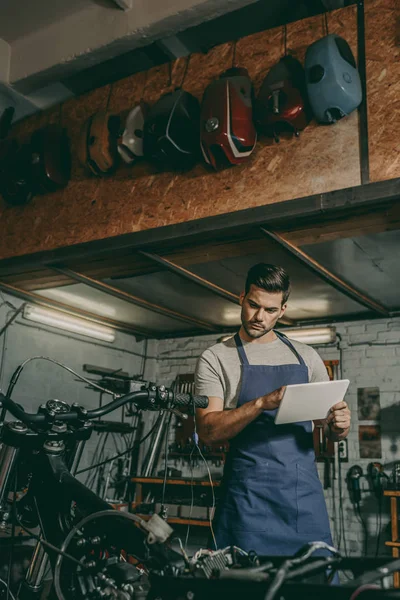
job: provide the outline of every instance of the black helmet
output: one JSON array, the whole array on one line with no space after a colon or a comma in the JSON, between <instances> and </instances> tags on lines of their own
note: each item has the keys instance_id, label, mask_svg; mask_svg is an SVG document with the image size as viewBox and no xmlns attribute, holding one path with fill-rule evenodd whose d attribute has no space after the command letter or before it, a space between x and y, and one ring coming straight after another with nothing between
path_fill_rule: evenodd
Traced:
<instances>
[{"instance_id":1,"label":"black helmet","mask_svg":"<svg viewBox=\"0 0 400 600\"><path fill-rule=\"evenodd\" d=\"M158 166L175 170L183 170L190 169L198 159L200 154L200 140L199 136L200 108L198 100L186 91L180 89L170 93L166 94L159 99L149 112L144 124L144 156Z\"/></svg>"}]
</instances>

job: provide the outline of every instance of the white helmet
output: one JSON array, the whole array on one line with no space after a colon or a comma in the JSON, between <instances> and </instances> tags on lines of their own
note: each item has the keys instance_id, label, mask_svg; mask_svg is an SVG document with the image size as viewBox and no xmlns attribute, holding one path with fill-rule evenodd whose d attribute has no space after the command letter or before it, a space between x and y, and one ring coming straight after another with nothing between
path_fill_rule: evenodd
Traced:
<instances>
[{"instance_id":1,"label":"white helmet","mask_svg":"<svg viewBox=\"0 0 400 600\"><path fill-rule=\"evenodd\" d=\"M145 103L141 102L130 111L127 117L124 131L118 142L118 151L124 162L131 166L138 158L143 156L143 131L145 116L147 111L147 107Z\"/></svg>"}]
</instances>

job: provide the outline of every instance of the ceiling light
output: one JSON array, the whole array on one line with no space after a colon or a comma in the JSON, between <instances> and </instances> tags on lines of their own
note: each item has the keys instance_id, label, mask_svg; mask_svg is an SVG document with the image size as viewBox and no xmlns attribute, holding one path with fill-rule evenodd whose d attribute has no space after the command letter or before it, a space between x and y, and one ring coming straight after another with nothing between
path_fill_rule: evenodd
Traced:
<instances>
[{"instance_id":1,"label":"ceiling light","mask_svg":"<svg viewBox=\"0 0 400 600\"><path fill-rule=\"evenodd\" d=\"M336 340L336 327L317 327L313 328L280 329L288 338L307 344L325 344L334 343Z\"/></svg>"},{"instance_id":2,"label":"ceiling light","mask_svg":"<svg viewBox=\"0 0 400 600\"><path fill-rule=\"evenodd\" d=\"M28 306L25 307L23 315L26 319L39 323L97 339L108 342L113 342L115 339L115 331L112 329L93 322L58 311L44 308L37 306Z\"/></svg>"}]
</instances>

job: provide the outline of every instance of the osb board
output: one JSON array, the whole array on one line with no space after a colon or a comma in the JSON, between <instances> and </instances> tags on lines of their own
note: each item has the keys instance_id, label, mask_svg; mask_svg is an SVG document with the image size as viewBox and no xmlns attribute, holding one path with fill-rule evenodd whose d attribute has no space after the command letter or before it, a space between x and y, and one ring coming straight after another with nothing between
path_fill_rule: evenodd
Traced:
<instances>
[{"instance_id":1,"label":"osb board","mask_svg":"<svg viewBox=\"0 0 400 600\"><path fill-rule=\"evenodd\" d=\"M380 181L400 177L400 24L399 0L367 0L366 5L366 53L369 142L370 176L371 181Z\"/></svg>"},{"instance_id":2,"label":"osb board","mask_svg":"<svg viewBox=\"0 0 400 600\"><path fill-rule=\"evenodd\" d=\"M273 203L360 184L360 172L358 138L358 117L356 113L332 127L317 126L314 122L298 138L285 138L279 145L265 138L259 139L256 149L247 164L215 173L200 164L187 174L160 173L144 161L133 168L121 167L113 177L100 179L90 175L77 161L76 152L80 131L87 118L96 111L106 109L123 113L142 98L151 105L164 93L181 85L200 99L206 86L223 71L234 64L247 66L257 91L264 76L283 53L283 27L249 36L237 42L224 44L214 48L206 54L192 54L189 59L179 59L170 65L163 65L96 90L84 96L67 101L62 107L20 125L17 134L26 135L43 123L46 118L59 120L68 130L74 157L72 179L67 188L59 193L34 198L31 204L22 208L0 208L0 220L3 235L0 240L0 258L32 253L112 237L118 235ZM289 50L302 61L308 45L325 34L324 19L319 16L287 25L287 42ZM356 53L357 40L355 7L351 6L329 14L327 27L346 38Z\"/></svg>"}]
</instances>

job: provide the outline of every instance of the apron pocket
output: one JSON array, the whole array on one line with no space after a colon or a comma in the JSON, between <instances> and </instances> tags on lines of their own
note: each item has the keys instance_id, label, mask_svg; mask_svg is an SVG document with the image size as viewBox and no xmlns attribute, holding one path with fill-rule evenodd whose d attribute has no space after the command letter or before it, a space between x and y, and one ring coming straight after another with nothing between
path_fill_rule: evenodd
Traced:
<instances>
[{"instance_id":1,"label":"apron pocket","mask_svg":"<svg viewBox=\"0 0 400 600\"><path fill-rule=\"evenodd\" d=\"M330 534L330 528L326 505L321 483L315 465L311 465L309 469L304 468L297 464L297 482L296 486L297 508L297 532L302 533L315 534L321 536Z\"/></svg>"},{"instance_id":2,"label":"apron pocket","mask_svg":"<svg viewBox=\"0 0 400 600\"><path fill-rule=\"evenodd\" d=\"M288 527L295 531L296 527L297 510L294 474L286 479L282 470L266 466L264 470L257 476L238 477L233 474L227 489L224 502L222 506L218 523L222 527L234 531L261 532L273 532Z\"/></svg>"}]
</instances>

